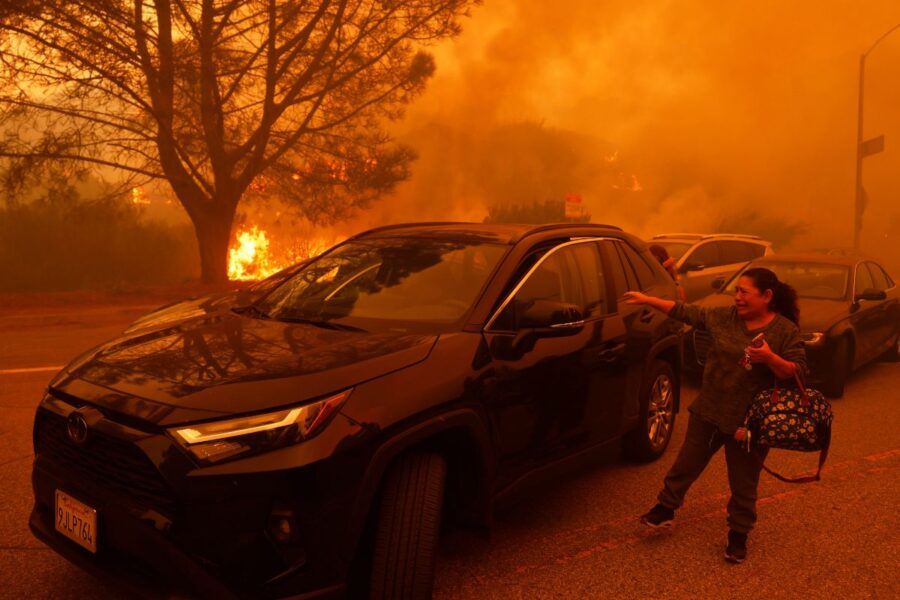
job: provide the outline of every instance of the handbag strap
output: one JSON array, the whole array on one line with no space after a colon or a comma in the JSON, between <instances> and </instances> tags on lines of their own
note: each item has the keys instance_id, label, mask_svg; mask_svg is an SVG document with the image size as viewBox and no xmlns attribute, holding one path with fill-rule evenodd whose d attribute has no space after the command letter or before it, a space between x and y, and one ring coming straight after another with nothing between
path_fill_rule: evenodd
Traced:
<instances>
[{"instance_id":1,"label":"handbag strap","mask_svg":"<svg viewBox=\"0 0 900 600\"><path fill-rule=\"evenodd\" d=\"M792 478L786 477L776 472L765 466L763 457L758 453L758 447L755 448L753 454L757 459L761 468L774 477L782 482L795 484L802 483L807 483L820 481L821 472L828 456L831 438L831 432L829 430L823 447L819 455L818 467L815 475Z\"/></svg>"},{"instance_id":2,"label":"handbag strap","mask_svg":"<svg viewBox=\"0 0 900 600\"><path fill-rule=\"evenodd\" d=\"M795 369L794 376L795 381L797 384L798 388L801 392L801 404L805 405L809 403L809 396L805 386L801 378L797 369Z\"/></svg>"},{"instance_id":3,"label":"handbag strap","mask_svg":"<svg viewBox=\"0 0 900 600\"><path fill-rule=\"evenodd\" d=\"M793 377L801 393L800 403L803 407L809 404L809 396L805 386L798 372L795 370ZM776 376L771 399L772 402L777 402L779 397L778 380Z\"/></svg>"}]
</instances>

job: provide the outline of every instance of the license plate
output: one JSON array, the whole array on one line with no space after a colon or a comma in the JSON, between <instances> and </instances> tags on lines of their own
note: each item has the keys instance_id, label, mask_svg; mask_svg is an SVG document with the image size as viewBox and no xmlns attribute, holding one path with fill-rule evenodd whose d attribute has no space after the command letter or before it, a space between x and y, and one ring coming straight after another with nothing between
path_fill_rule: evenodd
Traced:
<instances>
[{"instance_id":1,"label":"license plate","mask_svg":"<svg viewBox=\"0 0 900 600\"><path fill-rule=\"evenodd\" d=\"M56 530L86 549L93 553L97 553L96 524L97 511L57 489L55 493Z\"/></svg>"}]
</instances>

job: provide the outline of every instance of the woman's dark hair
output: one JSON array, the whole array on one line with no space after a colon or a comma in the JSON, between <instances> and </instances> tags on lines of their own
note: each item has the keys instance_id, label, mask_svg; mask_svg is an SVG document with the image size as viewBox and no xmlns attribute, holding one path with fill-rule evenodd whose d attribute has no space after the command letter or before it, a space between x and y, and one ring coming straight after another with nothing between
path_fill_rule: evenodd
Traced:
<instances>
[{"instance_id":1,"label":"woman's dark hair","mask_svg":"<svg viewBox=\"0 0 900 600\"><path fill-rule=\"evenodd\" d=\"M661 264L665 263L670 257L669 252L662 246L657 244L649 245L649 250L654 256L658 261Z\"/></svg>"},{"instance_id":2,"label":"woman's dark hair","mask_svg":"<svg viewBox=\"0 0 900 600\"><path fill-rule=\"evenodd\" d=\"M772 299L769 304L770 310L778 313L795 323L799 325L799 309L796 290L790 285L779 280L774 272L765 268L758 267L748 269L739 276L751 278L755 288L763 293L767 290L772 290Z\"/></svg>"}]
</instances>

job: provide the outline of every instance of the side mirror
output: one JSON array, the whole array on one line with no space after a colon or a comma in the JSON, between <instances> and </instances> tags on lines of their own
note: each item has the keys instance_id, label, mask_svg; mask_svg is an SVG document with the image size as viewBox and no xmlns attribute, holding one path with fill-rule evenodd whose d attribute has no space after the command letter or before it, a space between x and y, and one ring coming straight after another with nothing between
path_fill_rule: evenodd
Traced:
<instances>
[{"instance_id":1,"label":"side mirror","mask_svg":"<svg viewBox=\"0 0 900 600\"><path fill-rule=\"evenodd\" d=\"M520 308L518 323L520 329L526 329L562 331L582 328L584 324L584 317L581 311L577 306L567 303L549 300L535 300Z\"/></svg>"},{"instance_id":2,"label":"side mirror","mask_svg":"<svg viewBox=\"0 0 900 600\"><path fill-rule=\"evenodd\" d=\"M718 291L724 287L726 281L724 277L718 277L711 282L712 289Z\"/></svg>"},{"instance_id":3,"label":"side mirror","mask_svg":"<svg viewBox=\"0 0 900 600\"><path fill-rule=\"evenodd\" d=\"M574 335L583 330L585 322L583 314L577 306L561 302L545 300L534 300L519 308L519 331L513 342L513 347L530 346L539 338L546 338L565 337Z\"/></svg>"},{"instance_id":4,"label":"side mirror","mask_svg":"<svg viewBox=\"0 0 900 600\"><path fill-rule=\"evenodd\" d=\"M885 291L882 291L870 288L866 288L862 293L856 294L855 301L858 302L863 300L870 301L882 301L887 299L887 295Z\"/></svg>"}]
</instances>

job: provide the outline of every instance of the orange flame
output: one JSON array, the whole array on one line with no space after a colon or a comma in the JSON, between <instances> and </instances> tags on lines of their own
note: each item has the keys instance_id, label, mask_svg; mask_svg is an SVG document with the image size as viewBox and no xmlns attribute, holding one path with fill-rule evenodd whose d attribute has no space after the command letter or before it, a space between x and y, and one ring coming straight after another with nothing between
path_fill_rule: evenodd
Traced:
<instances>
[{"instance_id":1,"label":"orange flame","mask_svg":"<svg viewBox=\"0 0 900 600\"><path fill-rule=\"evenodd\" d=\"M131 202L136 205L146 205L150 204L150 200L146 196L141 188L137 187L131 187Z\"/></svg>"},{"instance_id":2,"label":"orange flame","mask_svg":"<svg viewBox=\"0 0 900 600\"><path fill-rule=\"evenodd\" d=\"M255 226L248 231L241 231L236 234L234 244L229 251L228 268L228 275L230 280L252 280L265 278L279 269L271 269L268 253L269 243L266 233Z\"/></svg>"},{"instance_id":3,"label":"orange flame","mask_svg":"<svg viewBox=\"0 0 900 600\"><path fill-rule=\"evenodd\" d=\"M635 175L628 175L624 173L619 173L618 181L612 185L612 189L634 192L640 192L644 190L642 185Z\"/></svg>"},{"instance_id":4,"label":"orange flame","mask_svg":"<svg viewBox=\"0 0 900 600\"><path fill-rule=\"evenodd\" d=\"M272 244L266 231L254 225L248 229L239 230L229 251L228 262L228 276L230 280L250 281L263 279L287 267L320 254L334 244L324 239L316 238L294 241L288 248L282 248Z\"/></svg>"}]
</instances>

